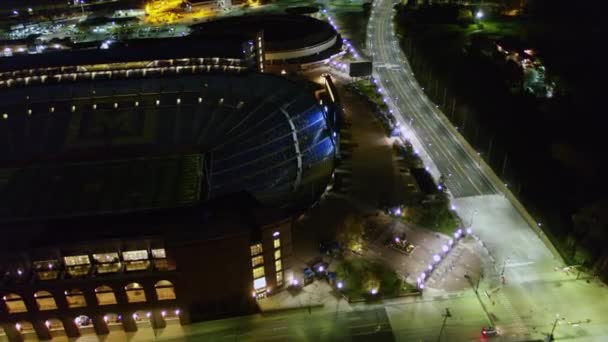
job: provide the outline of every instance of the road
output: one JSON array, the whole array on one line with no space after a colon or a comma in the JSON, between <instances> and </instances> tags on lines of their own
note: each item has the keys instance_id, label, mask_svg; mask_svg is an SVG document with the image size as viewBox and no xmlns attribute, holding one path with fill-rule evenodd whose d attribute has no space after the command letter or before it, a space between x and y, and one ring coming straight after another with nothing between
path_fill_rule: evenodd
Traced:
<instances>
[{"instance_id":1,"label":"road","mask_svg":"<svg viewBox=\"0 0 608 342\"><path fill-rule=\"evenodd\" d=\"M486 273L480 288L481 292L490 291L492 297L481 295L480 299L503 332L503 339L512 341L543 338L550 331L555 318L559 317L555 335L559 339L565 338L583 341L606 341L608 334L608 303L597 298L605 298L608 294L606 287L601 282L579 280L572 274L566 274L559 269L564 266L561 258L555 256L500 189L498 178L487 169L480 166L473 156L468 152L436 105L428 99L416 81L405 56L400 49L393 28L393 2L389 0L379 0L374 2L367 33L367 51L374 63L374 76L394 114L406 129L406 136L414 141L422 156L433 168L436 174L444 175L458 213L466 223L470 223L489 253L486 259ZM504 285L499 284L502 273L506 280Z\"/></svg>"},{"instance_id":2,"label":"road","mask_svg":"<svg viewBox=\"0 0 608 342\"><path fill-rule=\"evenodd\" d=\"M356 304L344 311L334 311L329 308L280 312L272 314L246 316L185 326L183 333L186 337L157 336L157 339L169 341L224 341L376 341L381 342L398 341L434 341L438 339L446 307L450 310L451 316L447 320L441 341L456 341L449 336L459 335L458 341L479 341L479 328L484 322L476 298L470 293L462 296L440 297L424 300L408 298L396 300L380 304Z\"/></svg>"},{"instance_id":3,"label":"road","mask_svg":"<svg viewBox=\"0 0 608 342\"><path fill-rule=\"evenodd\" d=\"M372 57L374 64L374 75L385 96L394 109L397 116L401 118L402 122L413 128L439 171L446 179L446 183L454 197L462 197L497 193L496 189L484 174L478 165L464 149L461 144L440 119L438 114L439 110L426 96L416 81L406 59L399 46L393 30L392 20L386 20L392 17L392 5L390 1L385 0L376 3L368 27L367 51Z\"/></svg>"}]
</instances>

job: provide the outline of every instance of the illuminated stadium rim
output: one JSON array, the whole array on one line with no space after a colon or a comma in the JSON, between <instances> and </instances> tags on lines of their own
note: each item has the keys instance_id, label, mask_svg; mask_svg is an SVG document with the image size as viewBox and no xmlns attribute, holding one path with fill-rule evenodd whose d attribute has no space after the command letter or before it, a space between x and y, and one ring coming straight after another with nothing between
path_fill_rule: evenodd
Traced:
<instances>
[{"instance_id":1,"label":"illuminated stadium rim","mask_svg":"<svg viewBox=\"0 0 608 342\"><path fill-rule=\"evenodd\" d=\"M124 68L109 70L83 71L77 71L68 73L46 74L40 75L24 76L15 78L11 77L0 81L0 88L11 88L15 86L27 86L31 83L38 84L44 84L48 83L47 79L57 83L64 81L72 82L77 81L95 80L97 75L111 79L116 78L129 78L132 72L134 77L161 76L169 74L180 74L181 72L193 74L218 71L225 72L233 72L237 73L245 71L250 68L240 65L212 64L203 64L184 66L145 67ZM38 69L27 69L31 72L34 70L49 71L47 67ZM148 63L159 63L172 61L171 59L166 61L151 61ZM70 66L77 68L81 68L81 66ZM146 75L149 73L155 73L152 75ZM18 71L6 73L15 73Z\"/></svg>"}]
</instances>

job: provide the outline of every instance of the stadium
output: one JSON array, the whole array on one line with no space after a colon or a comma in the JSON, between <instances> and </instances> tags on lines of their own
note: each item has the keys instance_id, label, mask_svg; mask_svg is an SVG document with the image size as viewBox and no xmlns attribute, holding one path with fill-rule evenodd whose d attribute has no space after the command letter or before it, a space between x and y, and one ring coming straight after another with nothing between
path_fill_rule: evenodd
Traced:
<instances>
[{"instance_id":1,"label":"stadium","mask_svg":"<svg viewBox=\"0 0 608 342\"><path fill-rule=\"evenodd\" d=\"M290 267L292 223L294 216L312 204L325 189L332 176L337 143L332 89L255 71L260 52L242 48L256 45L254 41L238 42L228 55L211 46L198 50L151 50L146 53L131 53L136 43L117 52L98 50L71 55L79 58L63 59L62 55L34 56L27 63L8 60L0 69L0 227L3 233L0 258L0 337L13 341L31 338L48 339L60 336L74 337L91 333L103 335L117 329L132 333L145 326L163 330L169 325L255 311L256 301L299 276Z\"/></svg>"}]
</instances>

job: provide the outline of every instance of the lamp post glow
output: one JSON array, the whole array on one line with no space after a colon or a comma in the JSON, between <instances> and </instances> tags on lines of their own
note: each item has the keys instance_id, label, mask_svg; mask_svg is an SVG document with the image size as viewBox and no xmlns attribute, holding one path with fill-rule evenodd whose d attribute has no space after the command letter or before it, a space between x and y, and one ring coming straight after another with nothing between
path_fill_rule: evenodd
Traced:
<instances>
[{"instance_id":1,"label":"lamp post glow","mask_svg":"<svg viewBox=\"0 0 608 342\"><path fill-rule=\"evenodd\" d=\"M484 15L482 11L480 10L478 11L477 11L475 15L476 19L480 20L481 19L482 19Z\"/></svg>"},{"instance_id":2,"label":"lamp post glow","mask_svg":"<svg viewBox=\"0 0 608 342\"><path fill-rule=\"evenodd\" d=\"M342 289L343 287L343 283L340 281L338 281L336 285L338 289Z\"/></svg>"}]
</instances>

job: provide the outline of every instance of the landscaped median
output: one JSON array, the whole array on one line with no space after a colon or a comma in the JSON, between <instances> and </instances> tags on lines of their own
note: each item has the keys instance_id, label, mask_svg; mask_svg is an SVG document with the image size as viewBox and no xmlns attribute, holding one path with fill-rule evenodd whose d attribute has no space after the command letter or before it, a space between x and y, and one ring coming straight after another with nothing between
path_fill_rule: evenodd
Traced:
<instances>
[{"instance_id":1,"label":"landscaped median","mask_svg":"<svg viewBox=\"0 0 608 342\"><path fill-rule=\"evenodd\" d=\"M370 261L358 256L354 255L345 257L340 263L336 270L336 279L335 288L350 302L354 302L370 300L392 298L411 295L418 295L421 293L415 286L408 283L403 280L392 270L386 266L375 262Z\"/></svg>"}]
</instances>

